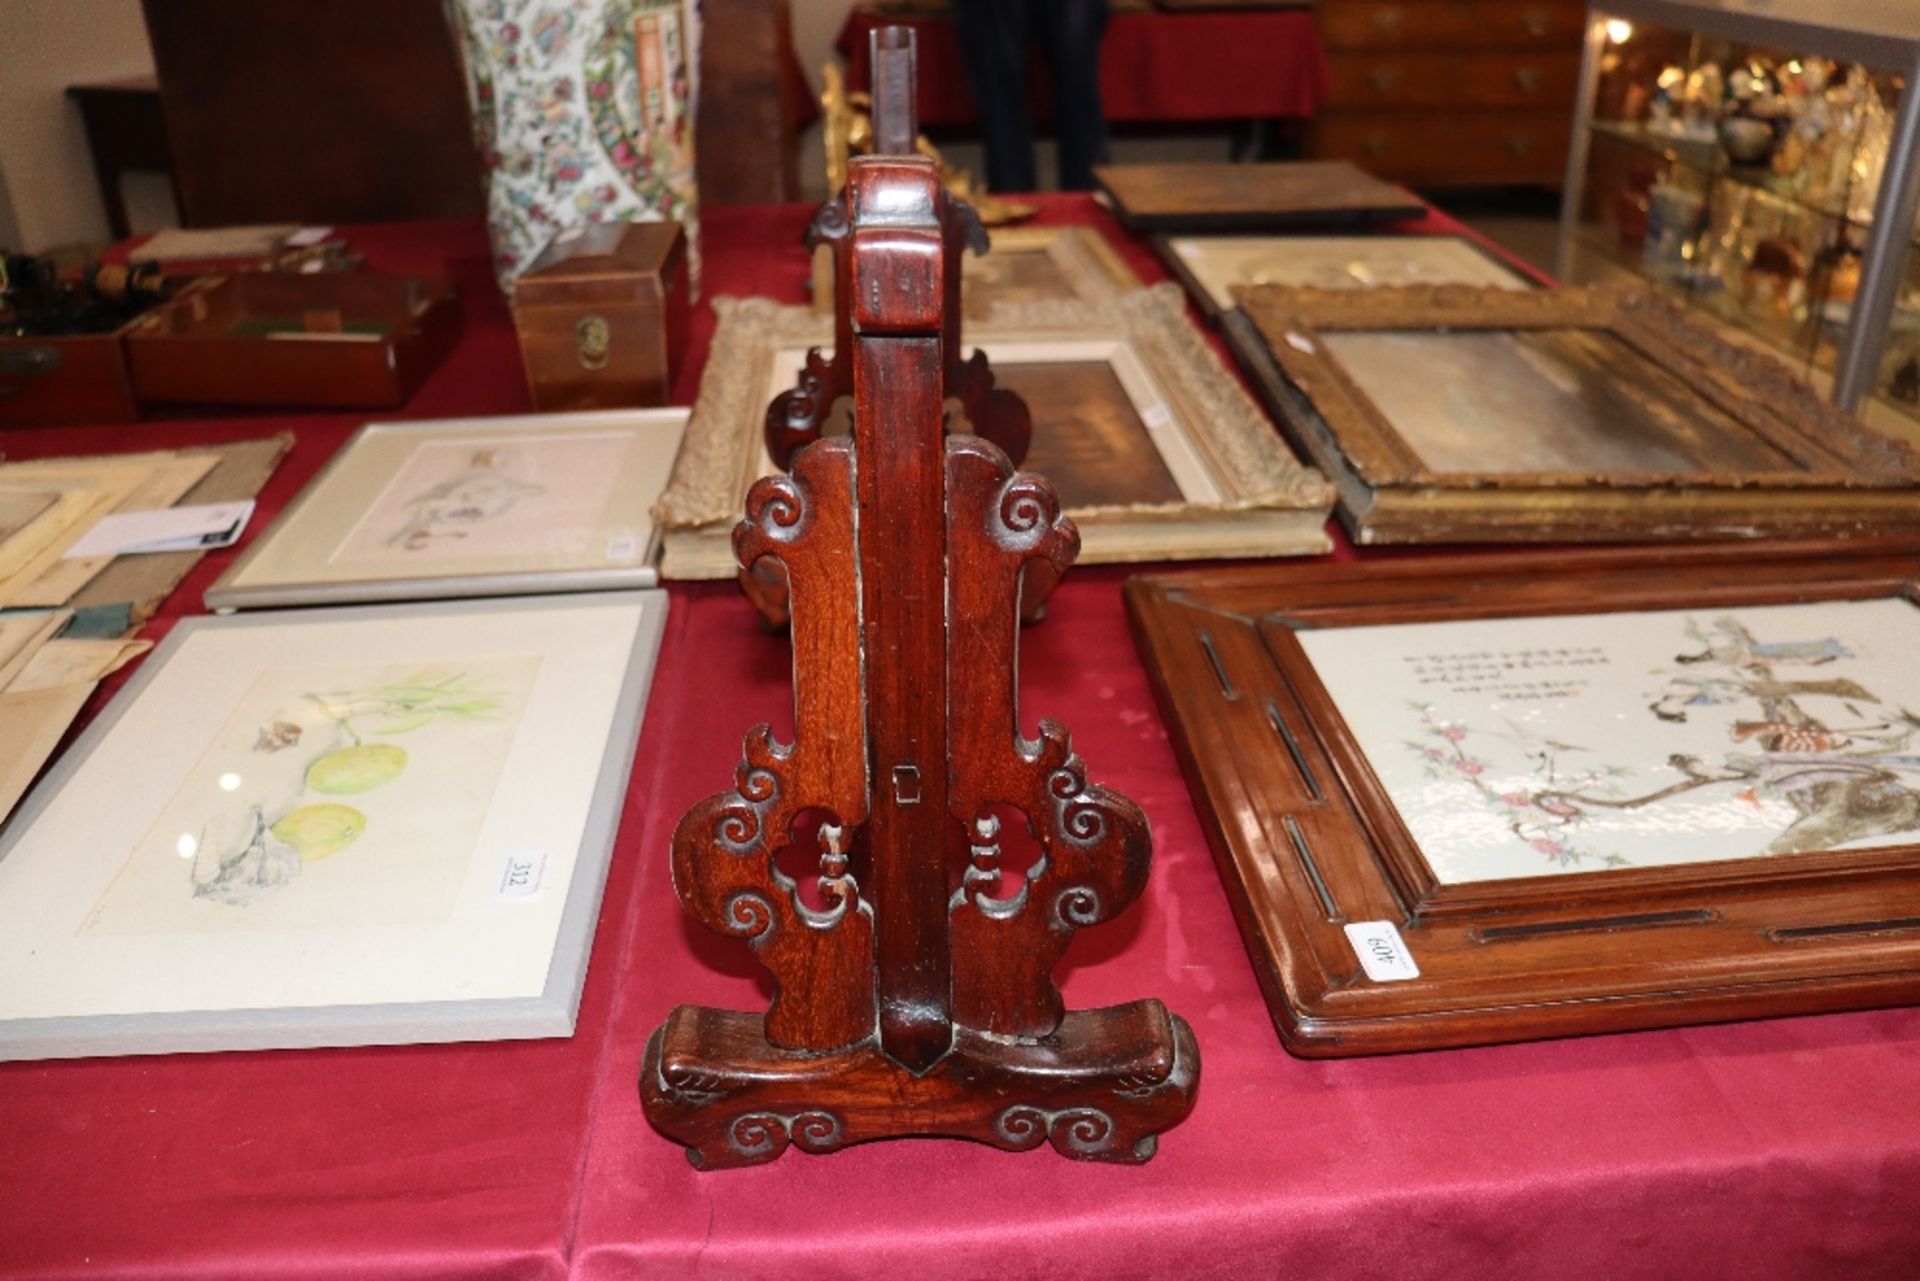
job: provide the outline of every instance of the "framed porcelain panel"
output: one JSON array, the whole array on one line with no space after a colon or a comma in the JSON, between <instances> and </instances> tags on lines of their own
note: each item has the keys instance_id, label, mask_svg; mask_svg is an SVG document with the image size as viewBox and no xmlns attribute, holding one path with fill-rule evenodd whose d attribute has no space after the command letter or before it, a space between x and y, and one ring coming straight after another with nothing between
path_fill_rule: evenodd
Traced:
<instances>
[{"instance_id":1,"label":"framed porcelain panel","mask_svg":"<svg viewBox=\"0 0 1920 1281\"><path fill-rule=\"evenodd\" d=\"M1300 631L1298 641L1441 885L1629 867L1657 867L1909 843L1920 817L1920 744L1920 672L1906 659L1920 650L1920 607L1892 598L1734 608L1436 622Z\"/></svg>"},{"instance_id":2,"label":"framed porcelain panel","mask_svg":"<svg viewBox=\"0 0 1920 1281\"><path fill-rule=\"evenodd\" d=\"M0 1059L570 1035L633 748L668 605L662 592L636 592L186 619L5 826L0 874Z\"/></svg>"},{"instance_id":3,"label":"framed porcelain panel","mask_svg":"<svg viewBox=\"0 0 1920 1281\"><path fill-rule=\"evenodd\" d=\"M1305 1056L1361 1054L1920 1000L1920 681L1908 659L1920 644L1920 556L1910 543L1777 543L1765 548L1659 548L1216 571L1133 579L1126 589L1138 639L1173 728L1175 743L1283 1042Z\"/></svg>"},{"instance_id":4,"label":"framed porcelain panel","mask_svg":"<svg viewBox=\"0 0 1920 1281\"><path fill-rule=\"evenodd\" d=\"M376 600L407 600L640 587L655 584L656 534L649 507L664 484L680 445L687 411L666 408L369 425L356 434L296 500L206 593L206 604L218 610Z\"/></svg>"}]
</instances>

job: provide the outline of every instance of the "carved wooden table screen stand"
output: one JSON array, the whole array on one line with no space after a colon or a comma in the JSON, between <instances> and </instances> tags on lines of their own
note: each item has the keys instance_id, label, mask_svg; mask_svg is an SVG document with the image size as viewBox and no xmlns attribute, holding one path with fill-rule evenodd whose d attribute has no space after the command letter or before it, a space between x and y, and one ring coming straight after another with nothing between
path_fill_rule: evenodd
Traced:
<instances>
[{"instance_id":1,"label":"carved wooden table screen stand","mask_svg":"<svg viewBox=\"0 0 1920 1281\"><path fill-rule=\"evenodd\" d=\"M1200 1064L1191 1029L1156 1000L1068 1013L1050 975L1076 929L1110 919L1144 888L1151 854L1146 818L1125 797L1088 783L1063 727L1042 720L1037 741L1020 737L1014 683L1021 570L1031 560L1065 571L1079 538L1046 480L1019 473L991 442L943 432L944 311L955 295L934 164L921 157L877 156L854 160L846 196L854 432L798 450L791 474L758 481L733 539L742 564L773 556L784 564L792 588L796 731L792 744L777 743L764 723L748 733L734 788L695 804L675 830L672 865L678 895L703 924L746 941L775 979L766 1015L680 1006L650 1038L639 1086L648 1120L704 1170L769 1161L791 1145L816 1154L868 1139L907 1135L964 1137L1019 1151L1050 1141L1063 1156L1139 1163L1193 1107ZM1018 807L1041 851L1018 893L1002 898L995 806ZM816 907L774 860L806 811L821 811ZM971 859L950 869L948 848L971 844Z\"/></svg>"},{"instance_id":2,"label":"carved wooden table screen stand","mask_svg":"<svg viewBox=\"0 0 1920 1281\"><path fill-rule=\"evenodd\" d=\"M943 245L941 330L945 397L957 400L974 433L995 443L1016 466L1023 460L1032 436L1028 407L1015 392L998 388L984 351L963 357L961 279L963 252L986 253L990 242L979 217L969 204L942 191L937 206ZM836 399L852 395L852 345L854 333L849 293L851 277L848 202L838 194L823 203L807 229L806 244L810 253L822 243L830 246L834 280L835 349L830 360L811 349L797 385L774 399L768 407L765 436L769 456L778 467L789 468L794 451L819 438ZM872 34L874 155L916 155L913 111L915 43L912 29L890 26Z\"/></svg>"},{"instance_id":3,"label":"carved wooden table screen stand","mask_svg":"<svg viewBox=\"0 0 1920 1281\"><path fill-rule=\"evenodd\" d=\"M986 254L990 241L974 208L942 189L936 203L942 247L941 305L942 401L954 400L972 432L996 444L1016 466L1024 460L1032 435L1030 412L1020 395L998 386L984 350L963 358L961 277L964 252ZM808 252L828 244L834 278L834 350L830 359L810 348L796 384L768 404L764 434L768 455L777 467L789 469L796 451L820 438L837 401L853 394L853 341L849 202L839 193L823 202L806 230ZM914 117L915 35L908 27L886 27L872 32L873 104L873 155L916 155ZM768 624L778 629L790 623L789 586L774 568L764 565L743 567L739 583ZM1029 621L1037 620L1058 579L1038 566L1026 582L1025 607Z\"/></svg>"}]
</instances>

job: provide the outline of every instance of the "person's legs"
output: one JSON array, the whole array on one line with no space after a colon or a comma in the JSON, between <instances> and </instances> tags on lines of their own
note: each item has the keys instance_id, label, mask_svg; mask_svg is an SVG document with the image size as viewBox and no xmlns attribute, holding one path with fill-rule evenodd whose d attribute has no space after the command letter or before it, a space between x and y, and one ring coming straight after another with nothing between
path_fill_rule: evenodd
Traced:
<instances>
[{"instance_id":1,"label":"person's legs","mask_svg":"<svg viewBox=\"0 0 1920 1281\"><path fill-rule=\"evenodd\" d=\"M1064 190L1084 190L1093 188L1092 167L1108 160L1108 135L1099 89L1099 45L1108 25L1109 0L1042 0L1054 87L1060 187Z\"/></svg>"},{"instance_id":2,"label":"person's legs","mask_svg":"<svg viewBox=\"0 0 1920 1281\"><path fill-rule=\"evenodd\" d=\"M1030 0L955 0L953 7L955 27L982 122L985 141L987 188L993 192L1032 191L1037 185L1033 146L1033 128L1028 100ZM1037 0L1043 8L1052 8L1052 0Z\"/></svg>"}]
</instances>

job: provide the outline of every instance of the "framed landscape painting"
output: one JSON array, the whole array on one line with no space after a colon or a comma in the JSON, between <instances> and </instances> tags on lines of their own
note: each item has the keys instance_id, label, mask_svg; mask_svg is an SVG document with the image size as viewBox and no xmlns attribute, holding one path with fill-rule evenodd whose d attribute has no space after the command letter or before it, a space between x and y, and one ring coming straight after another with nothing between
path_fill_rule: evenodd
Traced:
<instances>
[{"instance_id":1,"label":"framed landscape painting","mask_svg":"<svg viewBox=\"0 0 1920 1281\"><path fill-rule=\"evenodd\" d=\"M606 411L369 425L357 433L303 492L206 593L205 604L218 611L275 606L619 589L655 585L657 545L651 510L678 453L687 410Z\"/></svg>"},{"instance_id":2,"label":"framed landscape painting","mask_svg":"<svg viewBox=\"0 0 1920 1281\"><path fill-rule=\"evenodd\" d=\"M1332 496L1323 479L1293 458L1263 413L1225 369L1187 317L1179 289L1170 284L1133 292L1111 303L1031 302L997 308L989 321L966 329L967 346L988 352L997 384L1020 393L1032 410L1033 440L1022 467L1048 477L1082 533L1081 563L1313 554L1330 546L1324 526ZM656 512L664 528L662 576L668 579L723 578L736 573L730 537L751 482L776 470L762 440L767 404L794 384L810 347L832 343L829 323L809 311L760 299L719 299L719 325L681 455ZM846 431L844 406L826 425L829 433Z\"/></svg>"},{"instance_id":3,"label":"framed landscape painting","mask_svg":"<svg viewBox=\"0 0 1920 1281\"><path fill-rule=\"evenodd\" d=\"M1883 543L1537 554L1301 570L1219 571L1132 579L1126 592L1136 631L1282 1040L1300 1055L1337 1056L1897 1003L1920 999L1920 671L1920 549Z\"/></svg>"},{"instance_id":4,"label":"framed landscape painting","mask_svg":"<svg viewBox=\"0 0 1920 1281\"><path fill-rule=\"evenodd\" d=\"M1236 289L1241 308L1224 321L1229 339L1289 437L1335 483L1341 519L1357 542L1657 541L1920 534L1920 454L1842 413L1771 354L1730 342L1650 290L1570 289L1521 292L1458 285L1347 291L1259 285Z\"/></svg>"},{"instance_id":5,"label":"framed landscape painting","mask_svg":"<svg viewBox=\"0 0 1920 1281\"><path fill-rule=\"evenodd\" d=\"M616 824L667 607L665 594L656 591L204 618L184 620L6 824L0 861L0 1059L553 1036L571 1033Z\"/></svg>"}]
</instances>

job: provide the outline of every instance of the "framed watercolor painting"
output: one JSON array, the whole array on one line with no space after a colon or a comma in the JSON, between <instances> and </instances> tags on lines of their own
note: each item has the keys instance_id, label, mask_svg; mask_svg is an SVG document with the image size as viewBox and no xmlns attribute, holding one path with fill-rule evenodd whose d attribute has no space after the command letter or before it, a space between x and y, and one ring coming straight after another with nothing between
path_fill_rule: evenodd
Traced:
<instances>
[{"instance_id":1,"label":"framed watercolor painting","mask_svg":"<svg viewBox=\"0 0 1920 1281\"><path fill-rule=\"evenodd\" d=\"M998 384L1021 393L1033 414L1034 438L1023 466L1052 480L1082 536L1081 563L1313 554L1330 546L1324 526L1332 495L1321 478L1295 461L1268 421L1189 323L1180 291L1170 284L1135 292L1109 304L1031 302L998 308L988 322L967 327L967 344L988 352ZM766 406L794 383L810 347L831 343L830 324L810 311L757 299L718 299L716 336L682 451L656 513L664 527L662 577L669 579L727 578L737 572L730 539L750 484L775 468L762 443Z\"/></svg>"},{"instance_id":2,"label":"framed watercolor painting","mask_svg":"<svg viewBox=\"0 0 1920 1281\"><path fill-rule=\"evenodd\" d=\"M665 482L679 448L687 410L608 411L368 425L353 437L310 484L204 595L208 607L220 611L293 605L505 595L643 587L656 583L656 534L649 507Z\"/></svg>"},{"instance_id":3,"label":"framed watercolor painting","mask_svg":"<svg viewBox=\"0 0 1920 1281\"><path fill-rule=\"evenodd\" d=\"M1264 284L1346 290L1429 284L1457 284L1519 290L1533 288L1531 281L1470 240L1458 236L1430 235L1329 236L1157 236L1153 243L1163 262L1211 319L1235 308L1232 290L1237 286Z\"/></svg>"},{"instance_id":4,"label":"framed watercolor painting","mask_svg":"<svg viewBox=\"0 0 1920 1281\"><path fill-rule=\"evenodd\" d=\"M650 591L185 619L6 824L0 858L0 1058L19 1059L186 1051L538 1037L570 1035L631 758L668 604L664 593Z\"/></svg>"},{"instance_id":5,"label":"framed watercolor painting","mask_svg":"<svg viewBox=\"0 0 1920 1281\"><path fill-rule=\"evenodd\" d=\"M1661 541L1777 537L1849 537L1920 533L1920 454L1865 427L1826 401L1774 356L1721 338L1651 291L1565 289L1523 292L1455 285L1335 292L1265 285L1238 288L1239 310L1224 321L1229 339L1290 438L1336 484L1342 521L1357 542Z\"/></svg>"},{"instance_id":6,"label":"framed watercolor painting","mask_svg":"<svg viewBox=\"0 0 1920 1281\"><path fill-rule=\"evenodd\" d=\"M1920 644L1920 550L1913 544L1786 544L1760 549L1671 548L1157 576L1131 580L1126 593L1136 633L1282 1041L1302 1056L1341 1056L1920 1001L1920 675L1909 660Z\"/></svg>"}]
</instances>

